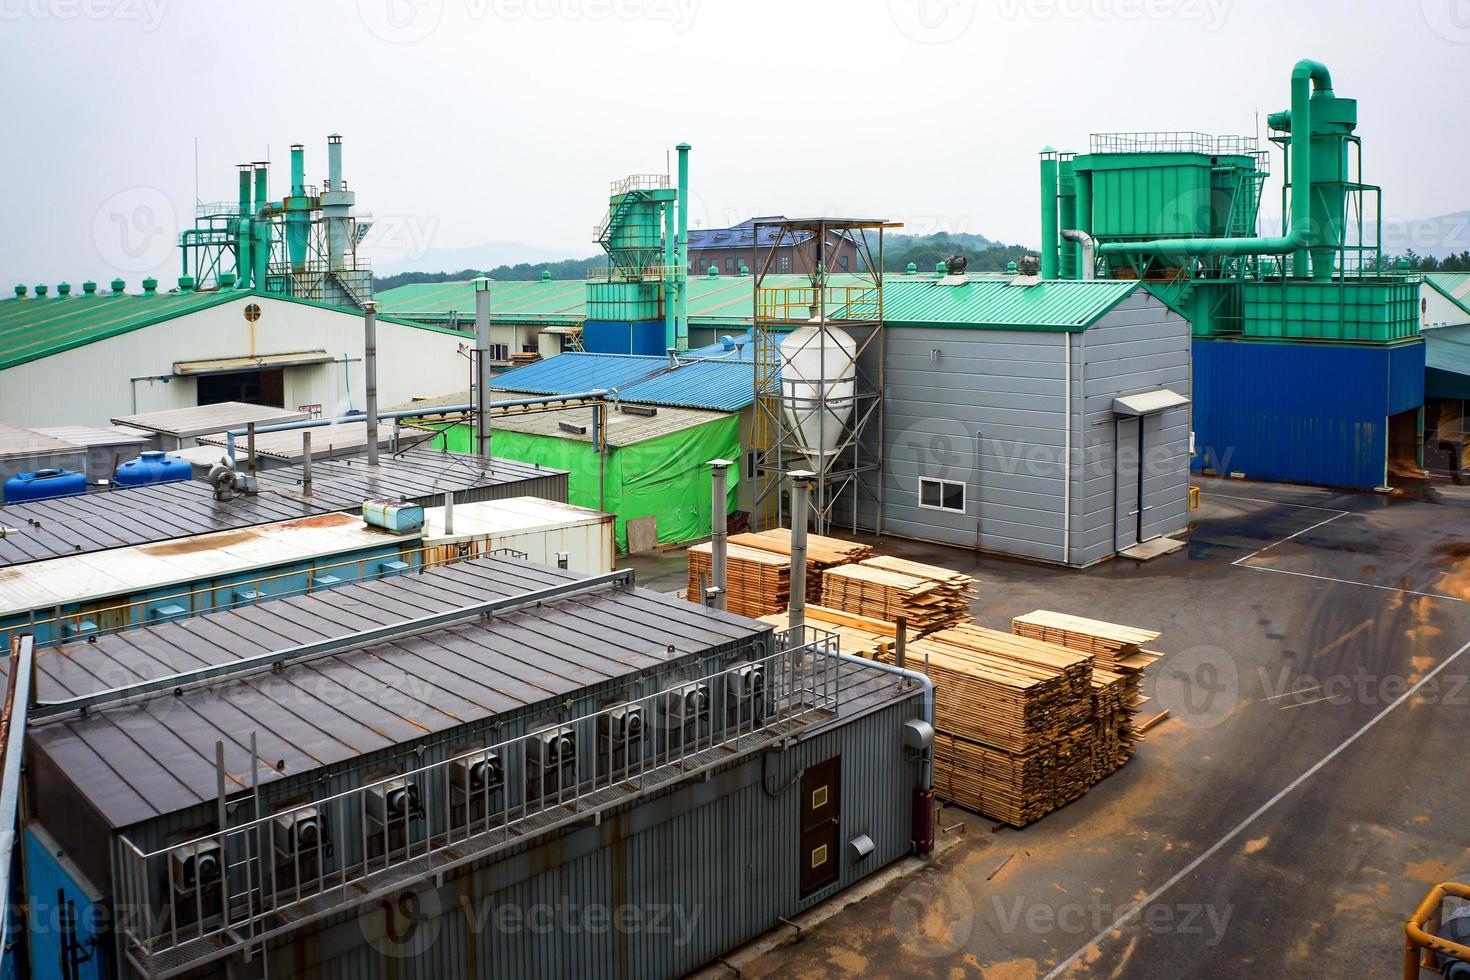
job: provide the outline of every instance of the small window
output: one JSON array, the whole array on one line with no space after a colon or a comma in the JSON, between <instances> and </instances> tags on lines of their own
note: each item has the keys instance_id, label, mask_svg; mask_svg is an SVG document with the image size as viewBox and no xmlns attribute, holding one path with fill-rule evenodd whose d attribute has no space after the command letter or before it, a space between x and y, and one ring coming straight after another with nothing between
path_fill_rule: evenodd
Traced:
<instances>
[{"instance_id":1,"label":"small window","mask_svg":"<svg viewBox=\"0 0 1470 980\"><path fill-rule=\"evenodd\" d=\"M846 254L839 256L839 266L844 271L850 271L850 257Z\"/></svg>"},{"instance_id":2,"label":"small window","mask_svg":"<svg viewBox=\"0 0 1470 980\"><path fill-rule=\"evenodd\" d=\"M736 270L736 260L732 257L726 257L724 261L724 268L727 273L734 273Z\"/></svg>"},{"instance_id":3,"label":"small window","mask_svg":"<svg viewBox=\"0 0 1470 980\"><path fill-rule=\"evenodd\" d=\"M746 478L752 480L756 478L757 474L757 454L754 450L746 453L745 462L746 462L745 471Z\"/></svg>"},{"instance_id":4,"label":"small window","mask_svg":"<svg viewBox=\"0 0 1470 980\"><path fill-rule=\"evenodd\" d=\"M961 513L965 513L965 485L960 482L921 478L919 494L920 498L919 503L922 508L941 510Z\"/></svg>"},{"instance_id":5,"label":"small window","mask_svg":"<svg viewBox=\"0 0 1470 980\"><path fill-rule=\"evenodd\" d=\"M790 273L791 269L791 256L783 254L779 258L779 273Z\"/></svg>"}]
</instances>

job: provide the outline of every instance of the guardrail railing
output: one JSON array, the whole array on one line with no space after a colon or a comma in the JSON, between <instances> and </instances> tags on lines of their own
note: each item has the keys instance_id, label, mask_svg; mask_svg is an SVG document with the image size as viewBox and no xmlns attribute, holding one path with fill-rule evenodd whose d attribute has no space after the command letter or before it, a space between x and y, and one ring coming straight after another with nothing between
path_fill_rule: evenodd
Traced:
<instances>
[{"instance_id":1,"label":"guardrail railing","mask_svg":"<svg viewBox=\"0 0 1470 980\"><path fill-rule=\"evenodd\" d=\"M123 836L116 839L116 908L125 954L145 976L169 976L292 930L313 920L371 900L577 821L759 750L815 721L833 717L841 699L837 636L809 628L778 634L778 653L746 660L709 675L670 680L657 693L366 783L359 787L242 821L216 832L146 852ZM249 813L252 790L246 790L237 811Z\"/></svg>"}]
</instances>

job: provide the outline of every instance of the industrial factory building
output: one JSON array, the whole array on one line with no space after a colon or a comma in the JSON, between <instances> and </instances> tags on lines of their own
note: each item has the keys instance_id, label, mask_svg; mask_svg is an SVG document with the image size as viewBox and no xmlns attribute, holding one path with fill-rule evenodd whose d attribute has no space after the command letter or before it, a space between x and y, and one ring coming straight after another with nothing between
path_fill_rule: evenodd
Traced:
<instances>
[{"instance_id":1,"label":"industrial factory building","mask_svg":"<svg viewBox=\"0 0 1470 980\"><path fill-rule=\"evenodd\" d=\"M77 941L91 948L90 976L341 976L370 977L679 975L699 967L927 843L929 806L932 688L926 679L839 654L832 637L811 639L635 587L628 572L589 577L508 558L480 558L424 572L135 630L40 658L29 734L25 880L75 906L74 934L29 936L37 956ZM550 930L493 917L507 906L528 913L568 908L659 921L660 927Z\"/></svg>"},{"instance_id":2,"label":"industrial factory building","mask_svg":"<svg viewBox=\"0 0 1470 980\"><path fill-rule=\"evenodd\" d=\"M365 404L363 315L359 311L257 290L227 289L162 293L149 286L142 295L125 294L119 281L112 292L18 297L0 302L0 419L18 426L101 425L118 416L227 401L246 401L337 417ZM471 376L465 336L452 330L378 317L378 355L385 364L412 365L412 369L381 372L380 401L385 404L464 387Z\"/></svg>"},{"instance_id":3,"label":"industrial factory building","mask_svg":"<svg viewBox=\"0 0 1470 980\"><path fill-rule=\"evenodd\" d=\"M1379 194L1360 171L1356 101L1336 95L1326 66L1303 60L1290 75L1290 109L1269 116L1270 140L1281 148L1286 161L1282 206L1285 234L1271 238L1257 235L1262 188L1267 178L1270 155L1253 137L1211 137L1196 133L1095 133L1087 154L1042 152L1042 273L1043 277L1143 279L1160 297L1186 314L1193 327L1195 467L1207 472L1362 489L1386 487L1397 475L1418 476L1422 461L1425 349L1420 335L1421 297L1419 278L1387 269L1374 234Z\"/></svg>"},{"instance_id":4,"label":"industrial factory building","mask_svg":"<svg viewBox=\"0 0 1470 980\"><path fill-rule=\"evenodd\" d=\"M1188 322L1135 282L1074 282L1025 280L914 283L885 287L884 413L881 528L885 534L1082 567L1148 540L1184 530L1188 522L1189 403L1191 392ZM875 526L874 504L859 509L859 526Z\"/></svg>"}]
</instances>

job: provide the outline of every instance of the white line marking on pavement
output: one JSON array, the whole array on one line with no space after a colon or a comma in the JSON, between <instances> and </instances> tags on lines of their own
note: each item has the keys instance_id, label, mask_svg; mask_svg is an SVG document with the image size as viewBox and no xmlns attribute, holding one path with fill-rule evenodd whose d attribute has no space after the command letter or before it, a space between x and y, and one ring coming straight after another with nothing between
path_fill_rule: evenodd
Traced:
<instances>
[{"instance_id":1,"label":"white line marking on pavement","mask_svg":"<svg viewBox=\"0 0 1470 980\"><path fill-rule=\"evenodd\" d=\"M1231 830L1142 900L1134 904L1046 975L1044 980L1054 980L1080 960L1088 948L1105 940L1200 866L1374 727L1393 710L1411 698L1429 682L1470 648L1467 642L1315 764L1270 798Z\"/></svg>"}]
</instances>

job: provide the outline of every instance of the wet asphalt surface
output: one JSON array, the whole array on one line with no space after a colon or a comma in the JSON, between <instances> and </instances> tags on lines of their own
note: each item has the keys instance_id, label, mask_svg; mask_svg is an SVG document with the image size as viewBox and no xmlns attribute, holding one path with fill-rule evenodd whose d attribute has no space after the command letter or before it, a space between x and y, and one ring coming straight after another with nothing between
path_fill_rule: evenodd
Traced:
<instances>
[{"instance_id":1,"label":"wet asphalt surface","mask_svg":"<svg viewBox=\"0 0 1470 980\"><path fill-rule=\"evenodd\" d=\"M1004 629L1013 615L1044 608L1156 629L1163 658L1149 672L1140 720L1168 707L1171 716L1149 732L1132 761L1081 798L1021 831L948 807L942 817L964 840L929 867L885 889L746 969L746 976L822 978L869 975L1024 980L1057 974L1069 977L1400 977L1404 920L1433 883L1470 876L1470 765L1470 651L1456 657L1470 636L1470 490L1439 483L1396 497L1206 479L1187 550L1143 564L1118 559L1082 572L1066 572L892 539L884 551L973 573L980 581L974 619ZM640 583L671 590L682 585L683 555L676 552L634 559Z\"/></svg>"}]
</instances>

